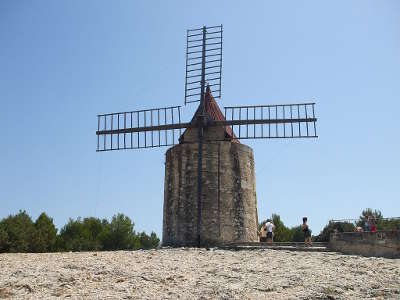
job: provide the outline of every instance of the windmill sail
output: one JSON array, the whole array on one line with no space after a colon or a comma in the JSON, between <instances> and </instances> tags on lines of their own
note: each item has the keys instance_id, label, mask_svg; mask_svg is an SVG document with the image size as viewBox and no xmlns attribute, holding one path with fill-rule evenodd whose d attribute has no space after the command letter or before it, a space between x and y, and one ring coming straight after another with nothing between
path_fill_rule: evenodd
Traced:
<instances>
[{"instance_id":1,"label":"windmill sail","mask_svg":"<svg viewBox=\"0 0 400 300\"><path fill-rule=\"evenodd\" d=\"M129 149L149 148L174 145L178 143L178 139L183 129L191 124L181 123L181 111L180 106L173 106L171 107L159 108L116 113L102 114L97 116L98 120L98 127L96 132L97 138L97 151L105 151Z\"/></svg>"},{"instance_id":2,"label":"windmill sail","mask_svg":"<svg viewBox=\"0 0 400 300\"><path fill-rule=\"evenodd\" d=\"M277 138L318 138L316 128L315 103L311 102L309 103L303 103L276 105L261 105L247 106L225 107L225 117L226 121L220 124L232 126L237 139L257 139L266 138L270 139Z\"/></svg>"},{"instance_id":3,"label":"windmill sail","mask_svg":"<svg viewBox=\"0 0 400 300\"><path fill-rule=\"evenodd\" d=\"M222 62L222 35L223 29L221 24L220 26L204 27L197 29L192 29L187 31L186 67L185 90L185 104L200 101L202 85L208 84L214 94L215 98L221 98L221 84Z\"/></svg>"}]
</instances>

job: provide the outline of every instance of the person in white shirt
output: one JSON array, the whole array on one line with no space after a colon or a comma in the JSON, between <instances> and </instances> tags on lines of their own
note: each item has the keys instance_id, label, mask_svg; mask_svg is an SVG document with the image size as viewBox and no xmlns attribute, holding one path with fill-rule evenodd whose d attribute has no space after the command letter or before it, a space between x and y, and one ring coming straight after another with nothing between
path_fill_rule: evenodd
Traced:
<instances>
[{"instance_id":1,"label":"person in white shirt","mask_svg":"<svg viewBox=\"0 0 400 300\"><path fill-rule=\"evenodd\" d=\"M266 236L268 244L273 242L273 232L275 228L275 226L270 219L268 219L264 226L264 230L265 230L267 234Z\"/></svg>"}]
</instances>

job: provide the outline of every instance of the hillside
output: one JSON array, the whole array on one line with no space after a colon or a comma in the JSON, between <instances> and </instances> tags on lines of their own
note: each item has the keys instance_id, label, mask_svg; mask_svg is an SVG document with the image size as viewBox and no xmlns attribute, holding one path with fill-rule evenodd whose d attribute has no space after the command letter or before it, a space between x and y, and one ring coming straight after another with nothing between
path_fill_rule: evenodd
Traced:
<instances>
[{"instance_id":1,"label":"hillside","mask_svg":"<svg viewBox=\"0 0 400 300\"><path fill-rule=\"evenodd\" d=\"M346 256L333 253L290 252L269 250L239 251L192 249L160 249L162 250L69 253L21 254L0 254L0 298L52 298L56 297L85 298L89 297L131 299L186 299L190 298L213 299L331 299L400 298L400 260Z\"/></svg>"}]
</instances>

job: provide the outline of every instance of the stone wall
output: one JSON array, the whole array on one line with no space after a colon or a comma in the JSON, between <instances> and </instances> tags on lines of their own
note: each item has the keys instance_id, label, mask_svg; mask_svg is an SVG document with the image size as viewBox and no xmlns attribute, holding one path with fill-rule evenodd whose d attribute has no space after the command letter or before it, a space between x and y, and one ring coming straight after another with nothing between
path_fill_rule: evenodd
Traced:
<instances>
[{"instance_id":1,"label":"stone wall","mask_svg":"<svg viewBox=\"0 0 400 300\"><path fill-rule=\"evenodd\" d=\"M332 250L341 252L347 254L353 254L366 256L370 256L392 258L400 258L400 231L379 231L377 232L348 232L332 234L330 238L329 246Z\"/></svg>"},{"instance_id":2,"label":"stone wall","mask_svg":"<svg viewBox=\"0 0 400 300\"><path fill-rule=\"evenodd\" d=\"M249 242L258 241L257 232L257 206L253 150L246 145L224 141L220 142L208 142L203 144L201 215L200 230L200 240L202 246L219 245L234 242ZM162 244L166 246L198 246L198 199L197 194L198 182L197 177L198 155L198 143L177 144L166 152L163 231Z\"/></svg>"}]
</instances>

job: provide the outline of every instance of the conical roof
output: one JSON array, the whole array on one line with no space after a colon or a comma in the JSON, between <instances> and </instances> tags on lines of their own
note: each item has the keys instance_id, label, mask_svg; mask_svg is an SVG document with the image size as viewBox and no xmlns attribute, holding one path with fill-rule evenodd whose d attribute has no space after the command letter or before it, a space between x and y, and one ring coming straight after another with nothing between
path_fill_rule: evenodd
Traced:
<instances>
[{"instance_id":1,"label":"conical roof","mask_svg":"<svg viewBox=\"0 0 400 300\"><path fill-rule=\"evenodd\" d=\"M209 86L207 86L205 96L205 117L210 121L226 121L224 115L219 107L212 94L211 90ZM231 142L240 143L230 126L221 126L224 127L225 135L226 139L233 141ZM201 107L199 106L194 115L191 122L196 122L201 113ZM181 138L184 136L188 129L186 129L182 134Z\"/></svg>"}]
</instances>

